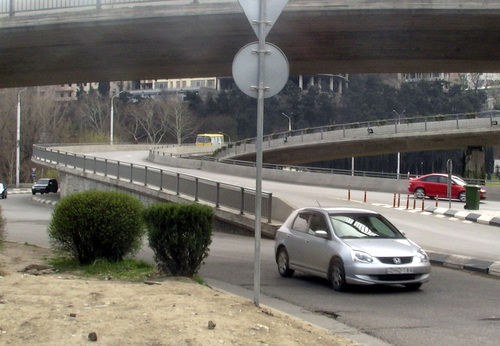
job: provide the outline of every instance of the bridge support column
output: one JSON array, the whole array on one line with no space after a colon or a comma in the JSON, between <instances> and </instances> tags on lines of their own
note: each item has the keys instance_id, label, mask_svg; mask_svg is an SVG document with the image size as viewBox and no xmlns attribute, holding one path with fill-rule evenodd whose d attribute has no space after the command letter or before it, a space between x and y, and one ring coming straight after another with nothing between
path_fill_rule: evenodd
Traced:
<instances>
[{"instance_id":1,"label":"bridge support column","mask_svg":"<svg viewBox=\"0 0 500 346\"><path fill-rule=\"evenodd\" d=\"M465 158L465 165L464 178L485 179L485 155L484 148L475 146L473 147L468 147L466 151Z\"/></svg>"}]
</instances>

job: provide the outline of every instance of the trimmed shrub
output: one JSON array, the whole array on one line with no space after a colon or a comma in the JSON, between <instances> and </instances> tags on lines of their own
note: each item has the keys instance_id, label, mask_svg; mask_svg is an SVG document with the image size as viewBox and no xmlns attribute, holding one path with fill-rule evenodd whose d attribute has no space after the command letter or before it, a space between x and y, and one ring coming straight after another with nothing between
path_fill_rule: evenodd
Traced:
<instances>
[{"instance_id":1,"label":"trimmed shrub","mask_svg":"<svg viewBox=\"0 0 500 346\"><path fill-rule=\"evenodd\" d=\"M197 204L183 204L163 203L153 205L145 209L144 216L150 246L154 253L154 258L160 271L171 275L192 277L199 269L203 260L208 256L212 233L214 212L211 207Z\"/></svg>"},{"instance_id":2,"label":"trimmed shrub","mask_svg":"<svg viewBox=\"0 0 500 346\"><path fill-rule=\"evenodd\" d=\"M48 229L49 236L52 247L77 259L80 264L89 264L98 259L103 259L111 261L121 261L127 254L133 254L141 248L144 229L141 216L142 216L143 206L139 200L125 193L104 191L87 191L70 195L62 199L55 207Z\"/></svg>"}]
</instances>

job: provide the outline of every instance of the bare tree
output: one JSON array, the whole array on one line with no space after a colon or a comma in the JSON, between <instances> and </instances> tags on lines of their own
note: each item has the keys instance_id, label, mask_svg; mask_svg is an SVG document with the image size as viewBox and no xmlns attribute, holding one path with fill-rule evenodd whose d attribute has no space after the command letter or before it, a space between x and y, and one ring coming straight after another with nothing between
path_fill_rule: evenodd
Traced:
<instances>
[{"instance_id":1,"label":"bare tree","mask_svg":"<svg viewBox=\"0 0 500 346\"><path fill-rule=\"evenodd\" d=\"M196 118L190 111L187 104L176 97L170 97L168 98L163 98L162 107L164 111L166 122L166 131L174 138L179 146L184 140L194 135L199 126Z\"/></svg>"},{"instance_id":2,"label":"bare tree","mask_svg":"<svg viewBox=\"0 0 500 346\"><path fill-rule=\"evenodd\" d=\"M20 182L30 181L32 147L34 143L61 142L69 138L70 133L69 128L70 124L65 115L65 104L55 102L51 89L47 87L31 87L20 89L5 89L0 94L1 105L0 112L0 125L3 130L0 134L0 176L5 182L10 184L14 183L16 166L17 115L19 105L21 121L20 128Z\"/></svg>"},{"instance_id":3,"label":"bare tree","mask_svg":"<svg viewBox=\"0 0 500 346\"><path fill-rule=\"evenodd\" d=\"M108 97L102 97L96 90L92 90L87 94L83 95L80 104L79 111L82 121L83 127L98 133L103 133L109 128L110 106L110 101Z\"/></svg>"},{"instance_id":4,"label":"bare tree","mask_svg":"<svg viewBox=\"0 0 500 346\"><path fill-rule=\"evenodd\" d=\"M159 101L154 99L146 99L138 104L129 106L128 109L125 121L126 125L125 125L129 132L133 137L135 141L145 140L149 143L157 143L161 142L165 134L165 117Z\"/></svg>"}]
</instances>

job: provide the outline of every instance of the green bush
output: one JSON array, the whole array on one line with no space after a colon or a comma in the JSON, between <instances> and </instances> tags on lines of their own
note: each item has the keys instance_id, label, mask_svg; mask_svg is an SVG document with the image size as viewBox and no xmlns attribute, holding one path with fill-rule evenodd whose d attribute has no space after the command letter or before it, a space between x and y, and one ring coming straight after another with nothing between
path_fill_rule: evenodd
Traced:
<instances>
[{"instance_id":1,"label":"green bush","mask_svg":"<svg viewBox=\"0 0 500 346\"><path fill-rule=\"evenodd\" d=\"M177 204L164 203L160 204L155 204L145 209L144 214L144 218L147 230L149 245L154 253L154 258L160 271L171 275L192 277L199 269L203 260L207 257L209 251L208 247L211 243L211 239L214 214L212 208L203 205L195 204Z\"/></svg>"},{"instance_id":2,"label":"green bush","mask_svg":"<svg viewBox=\"0 0 500 346\"><path fill-rule=\"evenodd\" d=\"M89 264L98 259L105 259L111 261L121 261L124 256L135 253L141 248L144 229L141 216L143 207L139 200L125 193L101 191L87 191L70 195L62 199L55 207L48 229L49 236L52 247L77 259L80 264Z\"/></svg>"}]
</instances>

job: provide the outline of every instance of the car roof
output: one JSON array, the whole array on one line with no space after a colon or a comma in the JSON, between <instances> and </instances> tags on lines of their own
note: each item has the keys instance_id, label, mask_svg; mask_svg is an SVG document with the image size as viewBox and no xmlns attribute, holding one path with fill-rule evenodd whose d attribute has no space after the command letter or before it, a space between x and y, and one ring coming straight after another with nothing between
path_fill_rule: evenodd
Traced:
<instances>
[{"instance_id":1,"label":"car roof","mask_svg":"<svg viewBox=\"0 0 500 346\"><path fill-rule=\"evenodd\" d=\"M362 213L373 214L375 215L380 213L371 210L359 208L345 207L325 207L313 206L311 207L304 207L296 210L297 212L306 211L310 211L325 212L331 214L353 213Z\"/></svg>"}]
</instances>

